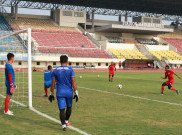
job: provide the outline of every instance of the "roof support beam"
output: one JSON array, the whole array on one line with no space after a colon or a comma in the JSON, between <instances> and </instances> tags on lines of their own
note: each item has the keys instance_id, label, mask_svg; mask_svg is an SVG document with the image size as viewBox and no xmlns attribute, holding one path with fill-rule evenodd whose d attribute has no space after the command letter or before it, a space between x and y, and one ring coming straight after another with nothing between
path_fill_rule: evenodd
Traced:
<instances>
[{"instance_id":1,"label":"roof support beam","mask_svg":"<svg viewBox=\"0 0 182 135\"><path fill-rule=\"evenodd\" d=\"M50 10L55 9L65 9L78 10L85 11L90 14L94 11L95 14L104 15L108 15L117 16L122 15L120 16L125 16L126 10L116 10L112 9L98 8L88 7L80 6L66 5L56 4L48 3L32 2L28 1L12 0L0 0L0 5L2 6L6 6L8 7L15 6L17 3L19 8L23 8L38 9ZM181 23L182 21L182 16L174 15L159 14L153 13L140 12L132 11L127 11L127 15L128 17L141 16L159 17L160 17L164 20L171 21L176 21L178 19Z\"/></svg>"}]
</instances>

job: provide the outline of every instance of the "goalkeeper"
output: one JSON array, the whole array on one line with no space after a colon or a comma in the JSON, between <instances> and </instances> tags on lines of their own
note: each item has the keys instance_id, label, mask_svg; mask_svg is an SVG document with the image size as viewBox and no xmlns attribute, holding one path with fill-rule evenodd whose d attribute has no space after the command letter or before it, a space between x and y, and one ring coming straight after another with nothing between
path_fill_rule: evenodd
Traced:
<instances>
[{"instance_id":1,"label":"goalkeeper","mask_svg":"<svg viewBox=\"0 0 182 135\"><path fill-rule=\"evenodd\" d=\"M44 72L44 87L45 93L45 97L48 97L48 93L47 95L48 91L47 89L51 87L52 81L52 75L53 71L52 73L53 69L51 65L49 65L48 68L49 69Z\"/></svg>"},{"instance_id":2,"label":"goalkeeper","mask_svg":"<svg viewBox=\"0 0 182 135\"><path fill-rule=\"evenodd\" d=\"M5 83L7 88L7 94L5 100L5 107L4 114L9 115L14 115L12 111L9 110L9 103L12 96L14 92L15 87L16 89L15 79L15 75L14 70L12 65L14 61L14 54L10 53L8 53L7 56L8 61L5 65L5 73L6 79Z\"/></svg>"},{"instance_id":3,"label":"goalkeeper","mask_svg":"<svg viewBox=\"0 0 182 135\"><path fill-rule=\"evenodd\" d=\"M76 103L78 100L78 93L75 79L75 75L73 70L72 68L67 66L68 64L68 58L66 55L62 55L60 58L60 60L61 66L57 67L53 72L52 77L51 94L49 97L50 102L52 102L53 99L54 101L54 89L55 81L57 81L57 93L56 93L58 105L60 112L60 118L62 125L63 132L64 131L66 131L66 126L69 126L70 124L69 120L71 113L72 104L73 96L73 88L74 90L74 94L75 92L74 99L76 98ZM66 112L65 110L66 108Z\"/></svg>"}]
</instances>

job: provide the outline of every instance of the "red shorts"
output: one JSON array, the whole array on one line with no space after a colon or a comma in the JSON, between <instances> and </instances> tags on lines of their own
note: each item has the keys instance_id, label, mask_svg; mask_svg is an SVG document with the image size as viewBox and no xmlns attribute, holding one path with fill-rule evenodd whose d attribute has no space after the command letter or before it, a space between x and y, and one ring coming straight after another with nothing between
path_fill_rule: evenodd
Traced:
<instances>
[{"instance_id":1,"label":"red shorts","mask_svg":"<svg viewBox=\"0 0 182 135\"><path fill-rule=\"evenodd\" d=\"M169 80L165 82L167 86L171 83L171 86L173 86L174 82L174 80Z\"/></svg>"},{"instance_id":2,"label":"red shorts","mask_svg":"<svg viewBox=\"0 0 182 135\"><path fill-rule=\"evenodd\" d=\"M114 71L109 71L109 75L114 75Z\"/></svg>"}]
</instances>

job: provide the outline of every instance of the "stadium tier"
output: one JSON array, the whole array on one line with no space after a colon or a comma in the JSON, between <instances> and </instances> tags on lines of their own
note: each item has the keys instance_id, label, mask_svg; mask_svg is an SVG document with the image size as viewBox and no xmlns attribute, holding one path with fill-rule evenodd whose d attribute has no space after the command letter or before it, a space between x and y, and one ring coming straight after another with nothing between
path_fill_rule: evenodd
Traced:
<instances>
[{"instance_id":1,"label":"stadium tier","mask_svg":"<svg viewBox=\"0 0 182 135\"><path fill-rule=\"evenodd\" d=\"M94 49L84 48L86 49L78 48L60 48L44 47L38 47L39 51L43 53L49 53L58 54L56 53L62 54L66 54L70 56L71 57L76 57L91 58L112 58L108 53L103 50L95 48Z\"/></svg>"},{"instance_id":2,"label":"stadium tier","mask_svg":"<svg viewBox=\"0 0 182 135\"><path fill-rule=\"evenodd\" d=\"M1 40L0 41L0 52L8 52L6 51L10 52L13 52L18 53L16 52L22 53L26 53L27 51L27 50L22 41L20 37L16 35L17 36L10 36L6 38L4 38ZM0 31L0 36L4 35L8 33L8 31Z\"/></svg>"},{"instance_id":3,"label":"stadium tier","mask_svg":"<svg viewBox=\"0 0 182 135\"><path fill-rule=\"evenodd\" d=\"M142 54L142 53L135 49L130 50L128 49L117 49L109 48L109 51L119 59L147 59L147 57Z\"/></svg>"},{"instance_id":4,"label":"stadium tier","mask_svg":"<svg viewBox=\"0 0 182 135\"><path fill-rule=\"evenodd\" d=\"M71 34L65 33L52 33L48 31L43 31L45 32L34 32L32 33L32 37L36 40L40 47L41 46L58 47L79 47L92 48L96 48L96 47L92 42L88 40L89 39L80 33L78 34L69 33Z\"/></svg>"},{"instance_id":5,"label":"stadium tier","mask_svg":"<svg viewBox=\"0 0 182 135\"><path fill-rule=\"evenodd\" d=\"M182 39L172 38L162 38L169 43L177 48L179 53L182 54Z\"/></svg>"},{"instance_id":6,"label":"stadium tier","mask_svg":"<svg viewBox=\"0 0 182 135\"><path fill-rule=\"evenodd\" d=\"M0 30L4 30L7 31L12 30L9 24L3 16L0 16Z\"/></svg>"},{"instance_id":7,"label":"stadium tier","mask_svg":"<svg viewBox=\"0 0 182 135\"><path fill-rule=\"evenodd\" d=\"M17 52L26 53L27 51L20 37L18 35L16 36L10 36L1 40L0 41L0 52L8 52L6 51L13 52ZM0 16L0 36L2 36L10 32L11 30L12 32L12 29L9 24L3 16Z\"/></svg>"},{"instance_id":8,"label":"stadium tier","mask_svg":"<svg viewBox=\"0 0 182 135\"><path fill-rule=\"evenodd\" d=\"M68 33L79 33L79 32L76 28L70 27L65 27L57 26L56 23L55 23L49 19L44 19L28 18L22 18L20 17L16 20L11 20L11 24L12 24L16 23L19 27L21 29L31 28L33 32L34 31L38 32L46 30L53 32L55 32L59 31L65 33L63 32Z\"/></svg>"},{"instance_id":9,"label":"stadium tier","mask_svg":"<svg viewBox=\"0 0 182 135\"><path fill-rule=\"evenodd\" d=\"M182 31L178 29L174 29L174 32L170 33L167 33L159 35L157 36L164 38L175 38L182 39Z\"/></svg>"},{"instance_id":10,"label":"stadium tier","mask_svg":"<svg viewBox=\"0 0 182 135\"><path fill-rule=\"evenodd\" d=\"M19 17L16 21L12 19L11 23L16 23L19 27L20 29L31 28L32 30L32 36L34 40L35 40L37 44L36 46L40 53L52 53L67 54L72 57L81 57L102 58L112 58L107 52L101 49L97 48L95 44L92 42L76 28L70 27L66 27L58 26L53 22L50 20L43 19L25 18L21 18Z\"/></svg>"},{"instance_id":11,"label":"stadium tier","mask_svg":"<svg viewBox=\"0 0 182 135\"><path fill-rule=\"evenodd\" d=\"M163 50L159 51L151 51L149 52L160 60L164 60L162 59L169 60L182 60L182 56L181 56L175 52L173 51L166 51Z\"/></svg>"},{"instance_id":12,"label":"stadium tier","mask_svg":"<svg viewBox=\"0 0 182 135\"><path fill-rule=\"evenodd\" d=\"M48 31L47 32L43 31L45 32L34 32L32 33L32 37L35 39L38 44L38 48L41 53L56 53L67 54L72 57L84 57L101 58L112 58L108 53L101 49L96 48L96 46L85 36L80 33L75 34L61 33L52 33Z\"/></svg>"}]
</instances>

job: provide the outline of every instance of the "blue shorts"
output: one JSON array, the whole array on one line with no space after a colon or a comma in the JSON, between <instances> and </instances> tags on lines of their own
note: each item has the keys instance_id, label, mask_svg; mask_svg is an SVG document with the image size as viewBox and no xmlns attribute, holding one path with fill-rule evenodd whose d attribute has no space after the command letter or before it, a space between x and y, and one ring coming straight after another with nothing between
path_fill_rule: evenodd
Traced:
<instances>
[{"instance_id":1,"label":"blue shorts","mask_svg":"<svg viewBox=\"0 0 182 135\"><path fill-rule=\"evenodd\" d=\"M14 95L9 91L11 91L11 87L10 86L6 86L7 88L7 95Z\"/></svg>"},{"instance_id":2,"label":"blue shorts","mask_svg":"<svg viewBox=\"0 0 182 135\"><path fill-rule=\"evenodd\" d=\"M60 110L65 108L68 107L72 107L72 103L73 97L57 97L58 106Z\"/></svg>"},{"instance_id":3,"label":"blue shorts","mask_svg":"<svg viewBox=\"0 0 182 135\"><path fill-rule=\"evenodd\" d=\"M51 87L52 81L45 81L44 84L45 87L47 88Z\"/></svg>"}]
</instances>

